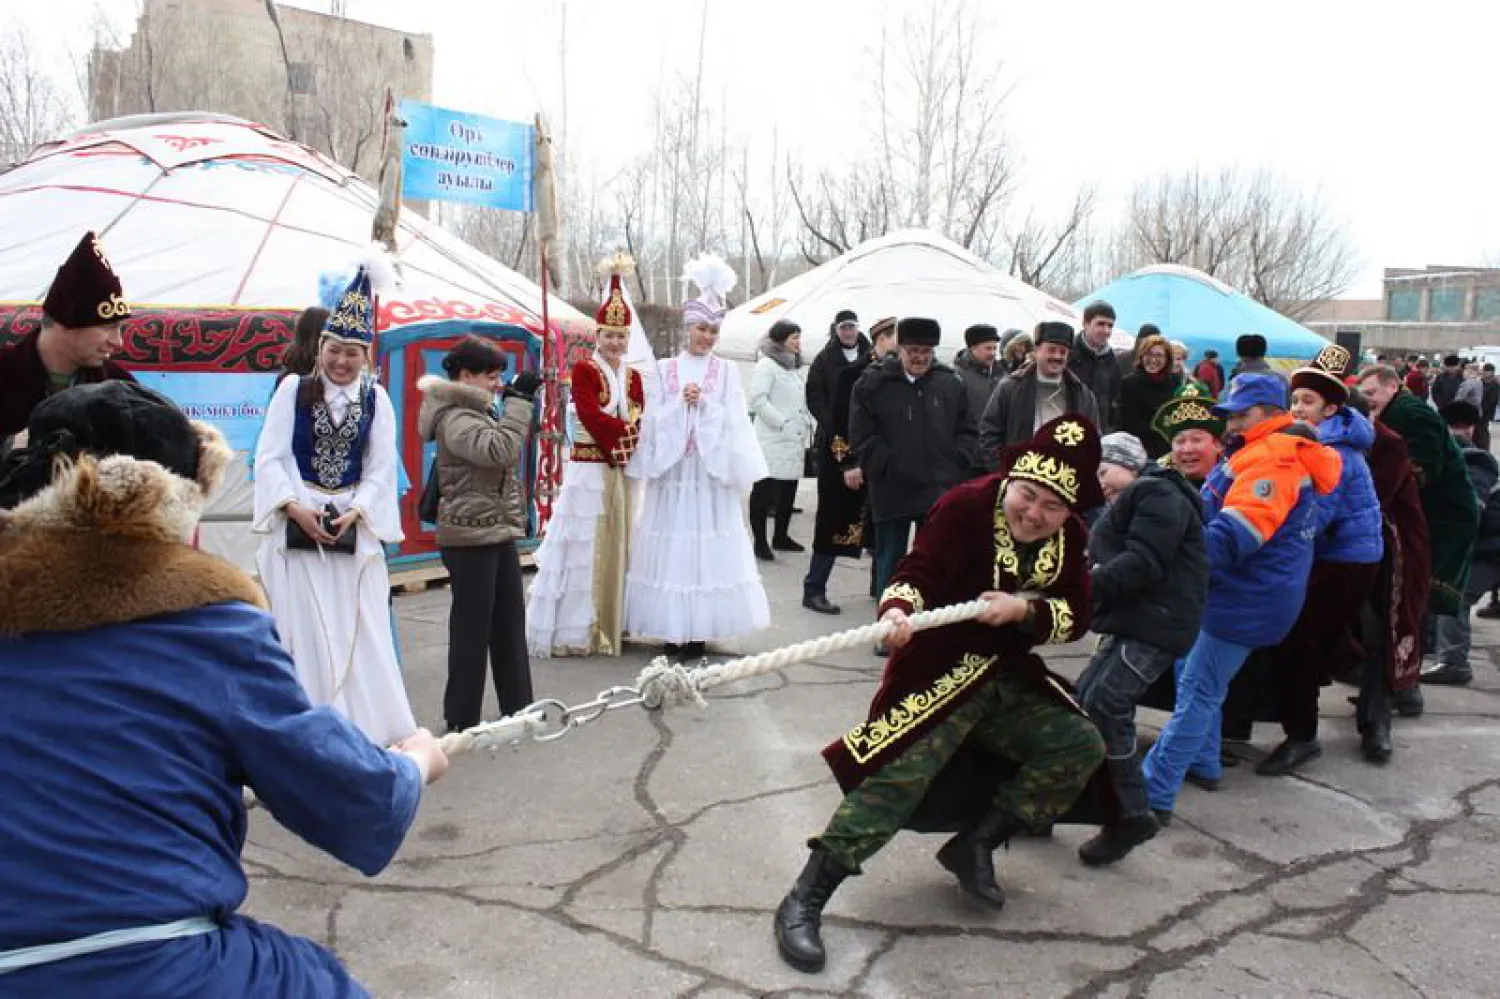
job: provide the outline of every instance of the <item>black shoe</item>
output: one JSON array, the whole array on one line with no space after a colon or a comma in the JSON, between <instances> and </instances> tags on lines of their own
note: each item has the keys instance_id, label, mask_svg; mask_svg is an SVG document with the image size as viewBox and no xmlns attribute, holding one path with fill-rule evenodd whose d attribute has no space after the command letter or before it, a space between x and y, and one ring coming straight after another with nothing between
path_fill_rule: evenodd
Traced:
<instances>
[{"instance_id":1,"label":"black shoe","mask_svg":"<svg viewBox=\"0 0 1500 999\"><path fill-rule=\"evenodd\" d=\"M774 556L772 550L768 544L763 540L757 540L754 545L754 553L757 559L764 561L774 561Z\"/></svg>"},{"instance_id":2,"label":"black shoe","mask_svg":"<svg viewBox=\"0 0 1500 999\"><path fill-rule=\"evenodd\" d=\"M706 643L699 641L693 641L680 647L675 657L675 661L681 664L694 664L705 658L706 652Z\"/></svg>"},{"instance_id":3,"label":"black shoe","mask_svg":"<svg viewBox=\"0 0 1500 999\"><path fill-rule=\"evenodd\" d=\"M1093 867L1109 865L1121 859L1138 846L1150 840L1159 832L1161 825L1155 817L1149 813L1145 815L1127 817L1117 826L1103 828L1099 833L1079 847L1078 856L1085 865Z\"/></svg>"},{"instance_id":4,"label":"black shoe","mask_svg":"<svg viewBox=\"0 0 1500 999\"><path fill-rule=\"evenodd\" d=\"M779 535L772 539L771 546L773 550L792 553L801 553L806 551L806 548L786 535Z\"/></svg>"},{"instance_id":5,"label":"black shoe","mask_svg":"<svg viewBox=\"0 0 1500 999\"><path fill-rule=\"evenodd\" d=\"M1391 696L1392 707L1401 717L1410 718L1421 717L1425 709L1425 703L1420 686L1414 686L1405 690L1393 692Z\"/></svg>"},{"instance_id":6,"label":"black shoe","mask_svg":"<svg viewBox=\"0 0 1500 999\"><path fill-rule=\"evenodd\" d=\"M1468 685L1473 679L1472 669L1466 665L1462 666L1451 664L1441 664L1421 674L1421 683L1429 685L1458 686Z\"/></svg>"},{"instance_id":7,"label":"black shoe","mask_svg":"<svg viewBox=\"0 0 1500 999\"><path fill-rule=\"evenodd\" d=\"M793 514L797 514L805 512L801 507L793 506L790 512Z\"/></svg>"},{"instance_id":8,"label":"black shoe","mask_svg":"<svg viewBox=\"0 0 1500 999\"><path fill-rule=\"evenodd\" d=\"M774 930L780 954L785 962L798 971L811 974L822 971L826 962L826 954L820 933L822 912L832 894L850 873L830 854L818 847L814 847L808 861L788 895L782 901L775 915Z\"/></svg>"},{"instance_id":9,"label":"black shoe","mask_svg":"<svg viewBox=\"0 0 1500 999\"><path fill-rule=\"evenodd\" d=\"M1388 720L1369 724L1361 736L1361 751L1364 758L1372 764L1382 765L1389 762L1393 754L1393 745Z\"/></svg>"},{"instance_id":10,"label":"black shoe","mask_svg":"<svg viewBox=\"0 0 1500 999\"><path fill-rule=\"evenodd\" d=\"M874 648L874 655L879 658L885 659L890 656L890 651L888 647L882 644L877 644Z\"/></svg>"},{"instance_id":11,"label":"black shoe","mask_svg":"<svg viewBox=\"0 0 1500 999\"><path fill-rule=\"evenodd\" d=\"M1221 778L1213 778L1201 775L1189 771L1184 774L1184 781L1208 792L1216 792L1220 790L1221 784Z\"/></svg>"},{"instance_id":12,"label":"black shoe","mask_svg":"<svg viewBox=\"0 0 1500 999\"><path fill-rule=\"evenodd\" d=\"M664 643L663 653L668 660L675 663L681 662L683 646L673 643Z\"/></svg>"},{"instance_id":13,"label":"black shoe","mask_svg":"<svg viewBox=\"0 0 1500 999\"><path fill-rule=\"evenodd\" d=\"M1152 808L1152 814L1160 828L1166 828L1171 825L1174 813L1170 810Z\"/></svg>"},{"instance_id":14,"label":"black shoe","mask_svg":"<svg viewBox=\"0 0 1500 999\"><path fill-rule=\"evenodd\" d=\"M1488 605L1474 612L1477 617L1491 620L1500 619L1500 604L1492 600Z\"/></svg>"},{"instance_id":15,"label":"black shoe","mask_svg":"<svg viewBox=\"0 0 1500 999\"><path fill-rule=\"evenodd\" d=\"M971 828L954 836L938 851L937 858L940 864L957 878L962 889L972 896L997 909L1003 908L1005 901L1004 892L996 882L993 863L993 851L1012 836L1026 828L1024 824L1000 813L991 813Z\"/></svg>"},{"instance_id":16,"label":"black shoe","mask_svg":"<svg viewBox=\"0 0 1500 999\"><path fill-rule=\"evenodd\" d=\"M1288 776L1307 763L1314 761L1323 755L1321 744L1316 738L1309 740L1301 740L1288 738L1278 745L1256 768L1256 773L1263 776Z\"/></svg>"},{"instance_id":17,"label":"black shoe","mask_svg":"<svg viewBox=\"0 0 1500 999\"><path fill-rule=\"evenodd\" d=\"M836 615L841 613L841 608L829 601L825 594L803 596L802 606L817 613L829 615Z\"/></svg>"}]
</instances>

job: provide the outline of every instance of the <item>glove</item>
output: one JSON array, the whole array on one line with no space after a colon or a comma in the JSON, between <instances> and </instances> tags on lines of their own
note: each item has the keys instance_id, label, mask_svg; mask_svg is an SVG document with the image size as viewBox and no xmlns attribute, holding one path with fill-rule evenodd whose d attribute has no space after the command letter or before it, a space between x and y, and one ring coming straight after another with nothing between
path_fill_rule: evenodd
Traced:
<instances>
[{"instance_id":1,"label":"glove","mask_svg":"<svg viewBox=\"0 0 1500 999\"><path fill-rule=\"evenodd\" d=\"M533 399L542 380L540 375L532 371L524 371L513 378L506 390L507 397L514 395L519 396L529 401Z\"/></svg>"}]
</instances>

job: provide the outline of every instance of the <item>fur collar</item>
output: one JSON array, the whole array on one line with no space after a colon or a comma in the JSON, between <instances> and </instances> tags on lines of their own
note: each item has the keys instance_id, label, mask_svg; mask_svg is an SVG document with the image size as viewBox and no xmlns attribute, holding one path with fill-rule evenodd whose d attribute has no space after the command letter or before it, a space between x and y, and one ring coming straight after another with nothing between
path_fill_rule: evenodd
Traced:
<instances>
[{"instance_id":1,"label":"fur collar","mask_svg":"<svg viewBox=\"0 0 1500 999\"><path fill-rule=\"evenodd\" d=\"M0 635L86 630L235 600L266 608L261 590L249 577L224 561L191 548L182 542L195 526L206 494L202 485L173 475L157 464L114 455L97 462L90 457L60 468L50 486L12 511L0 515ZM222 456L206 450L200 461L200 480L214 485L223 467Z\"/></svg>"},{"instance_id":2,"label":"fur collar","mask_svg":"<svg viewBox=\"0 0 1500 999\"><path fill-rule=\"evenodd\" d=\"M424 375L417 383L418 389L436 406L451 405L483 412L489 412L495 397L483 389L435 375Z\"/></svg>"}]
</instances>

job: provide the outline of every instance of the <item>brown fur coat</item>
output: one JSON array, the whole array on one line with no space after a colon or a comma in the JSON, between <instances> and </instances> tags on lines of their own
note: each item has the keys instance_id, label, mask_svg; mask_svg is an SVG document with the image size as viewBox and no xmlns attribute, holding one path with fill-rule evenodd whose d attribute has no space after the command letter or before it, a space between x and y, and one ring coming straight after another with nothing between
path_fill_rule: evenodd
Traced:
<instances>
[{"instance_id":1,"label":"brown fur coat","mask_svg":"<svg viewBox=\"0 0 1500 999\"><path fill-rule=\"evenodd\" d=\"M58 468L50 487L10 511L0 512L0 636L83 630L238 600L264 609L267 605L258 585L240 570L185 543L196 524L206 497L215 489L232 454L216 430L197 423L201 443L200 466L196 483L172 474L158 464L118 455L96 460L87 456Z\"/></svg>"}]
</instances>

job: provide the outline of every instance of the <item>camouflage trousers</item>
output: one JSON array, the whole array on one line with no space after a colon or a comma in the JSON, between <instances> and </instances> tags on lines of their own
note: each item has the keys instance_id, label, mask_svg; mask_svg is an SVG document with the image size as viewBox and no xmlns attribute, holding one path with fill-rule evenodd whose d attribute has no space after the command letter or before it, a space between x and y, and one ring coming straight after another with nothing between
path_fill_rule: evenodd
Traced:
<instances>
[{"instance_id":1,"label":"camouflage trousers","mask_svg":"<svg viewBox=\"0 0 1500 999\"><path fill-rule=\"evenodd\" d=\"M991 807L1029 826L1050 821L1071 808L1105 757L1105 744L1093 722L1027 681L999 675L902 753L847 794L817 842L850 871L858 872L862 864L890 841L916 809L934 780L967 738L1019 764L1019 770L998 788Z\"/></svg>"}]
</instances>

